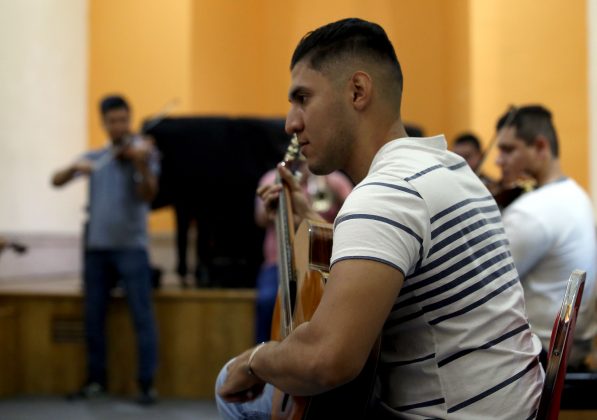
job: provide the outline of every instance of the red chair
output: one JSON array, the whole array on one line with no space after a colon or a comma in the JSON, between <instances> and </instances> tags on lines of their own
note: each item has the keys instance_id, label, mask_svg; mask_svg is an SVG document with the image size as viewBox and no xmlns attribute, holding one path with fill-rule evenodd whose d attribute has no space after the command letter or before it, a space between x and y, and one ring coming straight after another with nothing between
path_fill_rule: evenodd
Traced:
<instances>
[{"instance_id":1,"label":"red chair","mask_svg":"<svg viewBox=\"0 0 597 420\"><path fill-rule=\"evenodd\" d=\"M569 278L563 302L555 321L551 336L549 353L548 354L546 375L536 419L541 420L558 420L560 408L560 401L565 379L568 355L572 344L576 320L582 297L586 276L586 272L579 270L574 270Z\"/></svg>"}]
</instances>

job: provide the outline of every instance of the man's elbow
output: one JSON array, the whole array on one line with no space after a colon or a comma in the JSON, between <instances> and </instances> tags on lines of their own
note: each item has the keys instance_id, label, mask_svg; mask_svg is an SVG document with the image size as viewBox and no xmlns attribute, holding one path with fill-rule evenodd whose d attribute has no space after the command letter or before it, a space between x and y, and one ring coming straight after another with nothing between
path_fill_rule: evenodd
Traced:
<instances>
[{"instance_id":1,"label":"man's elbow","mask_svg":"<svg viewBox=\"0 0 597 420\"><path fill-rule=\"evenodd\" d=\"M349 382L356 378L362 370L363 364L346 355L330 352L329 354L317 357L311 369L315 380L319 388L324 392L336 388Z\"/></svg>"}]
</instances>

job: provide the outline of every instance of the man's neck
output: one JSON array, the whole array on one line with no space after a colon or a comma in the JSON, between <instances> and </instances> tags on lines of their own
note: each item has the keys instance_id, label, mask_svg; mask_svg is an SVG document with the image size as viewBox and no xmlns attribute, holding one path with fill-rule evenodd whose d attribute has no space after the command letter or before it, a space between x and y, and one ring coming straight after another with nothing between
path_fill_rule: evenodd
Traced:
<instances>
[{"instance_id":1,"label":"man's neck","mask_svg":"<svg viewBox=\"0 0 597 420\"><path fill-rule=\"evenodd\" d=\"M378 151L386 144L391 141L399 138L408 137L401 119L397 119L387 128L383 128L383 124L378 126L369 131L369 135L361 135L353 151L351 161L348 166L344 169L355 185L361 182L367 175L373 160Z\"/></svg>"},{"instance_id":2,"label":"man's neck","mask_svg":"<svg viewBox=\"0 0 597 420\"><path fill-rule=\"evenodd\" d=\"M565 176L561 169L560 164L558 159L553 159L545 168L536 175L537 187L540 187L555 181Z\"/></svg>"}]
</instances>

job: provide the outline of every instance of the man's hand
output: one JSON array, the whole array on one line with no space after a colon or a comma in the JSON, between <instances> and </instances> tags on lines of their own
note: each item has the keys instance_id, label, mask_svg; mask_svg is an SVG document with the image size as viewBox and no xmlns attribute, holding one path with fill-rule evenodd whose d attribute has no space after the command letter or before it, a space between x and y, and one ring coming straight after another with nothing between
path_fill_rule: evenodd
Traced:
<instances>
[{"instance_id":1,"label":"man's hand","mask_svg":"<svg viewBox=\"0 0 597 420\"><path fill-rule=\"evenodd\" d=\"M226 381L217 392L225 400L232 403L237 403L249 401L258 397L263 391L265 383L257 377L250 374L248 370L248 361L253 349L249 349L234 359L227 367L227 376Z\"/></svg>"},{"instance_id":2,"label":"man's hand","mask_svg":"<svg viewBox=\"0 0 597 420\"><path fill-rule=\"evenodd\" d=\"M144 140L124 148L120 153L120 155L122 158L131 160L134 164L139 165L146 165L152 152L154 148L152 140Z\"/></svg>"},{"instance_id":3,"label":"man's hand","mask_svg":"<svg viewBox=\"0 0 597 420\"><path fill-rule=\"evenodd\" d=\"M291 197L295 226L298 226L304 219L308 219L316 221L324 221L322 217L320 216L312 209L306 196L298 181L283 164L278 164L278 171L282 180L289 188ZM273 222L275 218L277 211L279 196L284 187L280 184L263 185L257 189L257 195L263 200L267 214L268 219Z\"/></svg>"},{"instance_id":4,"label":"man's hand","mask_svg":"<svg viewBox=\"0 0 597 420\"><path fill-rule=\"evenodd\" d=\"M94 166L92 161L85 159L81 159L66 168L55 173L52 178L52 184L57 187L61 186L69 182L79 175L88 175L94 170Z\"/></svg>"}]
</instances>

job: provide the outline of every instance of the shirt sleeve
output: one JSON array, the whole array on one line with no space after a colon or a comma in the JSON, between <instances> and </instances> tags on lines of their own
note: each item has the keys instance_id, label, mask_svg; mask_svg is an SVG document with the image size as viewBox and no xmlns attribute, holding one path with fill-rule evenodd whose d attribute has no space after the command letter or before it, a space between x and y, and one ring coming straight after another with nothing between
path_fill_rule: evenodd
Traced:
<instances>
[{"instance_id":1,"label":"shirt sleeve","mask_svg":"<svg viewBox=\"0 0 597 420\"><path fill-rule=\"evenodd\" d=\"M520 277L523 277L532 269L548 250L551 245L547 231L541 222L533 215L521 209L515 208L508 208L503 215L503 222L508 239L510 244L510 248L514 262Z\"/></svg>"},{"instance_id":2,"label":"shirt sleeve","mask_svg":"<svg viewBox=\"0 0 597 420\"><path fill-rule=\"evenodd\" d=\"M365 185L357 188L349 195L334 224L334 234L331 264L348 259L364 259L376 261L392 266L402 272L405 276L411 273L423 258L430 231L429 216L425 202L415 191L411 193L380 185Z\"/></svg>"},{"instance_id":3,"label":"shirt sleeve","mask_svg":"<svg viewBox=\"0 0 597 420\"><path fill-rule=\"evenodd\" d=\"M96 161L99 157L99 153L96 151L87 151L78 156L79 157L75 160L78 161L83 160Z\"/></svg>"}]
</instances>

